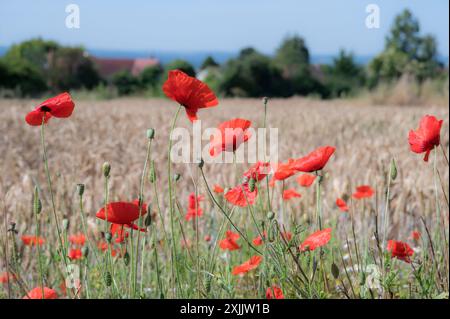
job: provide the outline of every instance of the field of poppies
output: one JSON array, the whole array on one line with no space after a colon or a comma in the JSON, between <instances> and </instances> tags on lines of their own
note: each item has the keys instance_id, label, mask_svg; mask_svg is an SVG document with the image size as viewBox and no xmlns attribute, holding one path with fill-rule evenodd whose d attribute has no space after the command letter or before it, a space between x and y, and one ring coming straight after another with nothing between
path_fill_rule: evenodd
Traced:
<instances>
[{"instance_id":1,"label":"field of poppies","mask_svg":"<svg viewBox=\"0 0 450 319\"><path fill-rule=\"evenodd\" d=\"M0 297L30 299L83 298L243 298L294 299L339 298L346 299L447 298L449 289L448 108L433 106L370 106L347 100L321 101L306 99L220 99L203 83L179 71L171 71L163 87L167 99L119 99L108 101L80 100L64 92L45 101L21 100L1 100L1 168ZM200 118L204 127L217 127L221 133L210 138L210 156L235 152L249 143L249 128L279 128L279 162L234 163L213 163L202 161L175 165L171 158L171 132L178 127L190 128Z\"/></svg>"}]
</instances>

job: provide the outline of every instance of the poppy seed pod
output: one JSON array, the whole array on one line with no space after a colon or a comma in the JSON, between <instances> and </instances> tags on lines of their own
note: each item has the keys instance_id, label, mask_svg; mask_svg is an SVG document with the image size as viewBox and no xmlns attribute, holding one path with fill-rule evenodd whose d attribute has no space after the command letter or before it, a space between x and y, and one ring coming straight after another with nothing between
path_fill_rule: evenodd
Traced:
<instances>
[{"instance_id":1,"label":"poppy seed pod","mask_svg":"<svg viewBox=\"0 0 450 319\"><path fill-rule=\"evenodd\" d=\"M125 252L124 257L123 255L123 259L125 266L128 266L130 261L130 256L128 252L129 251Z\"/></svg>"},{"instance_id":2,"label":"poppy seed pod","mask_svg":"<svg viewBox=\"0 0 450 319\"><path fill-rule=\"evenodd\" d=\"M40 213L42 209L42 204L39 198L39 194L37 186L36 186L34 190L33 201L33 210L36 215L40 214Z\"/></svg>"},{"instance_id":3,"label":"poppy seed pod","mask_svg":"<svg viewBox=\"0 0 450 319\"><path fill-rule=\"evenodd\" d=\"M251 178L248 183L250 193L251 191L252 193L255 189L256 181L254 178Z\"/></svg>"},{"instance_id":4,"label":"poppy seed pod","mask_svg":"<svg viewBox=\"0 0 450 319\"><path fill-rule=\"evenodd\" d=\"M199 161L198 166L201 170L202 169L204 165L204 160L201 158Z\"/></svg>"},{"instance_id":5,"label":"poppy seed pod","mask_svg":"<svg viewBox=\"0 0 450 319\"><path fill-rule=\"evenodd\" d=\"M155 134L155 130L152 128L151 128L147 130L146 135L147 133L147 138L149 139L153 139Z\"/></svg>"},{"instance_id":6,"label":"poppy seed pod","mask_svg":"<svg viewBox=\"0 0 450 319\"><path fill-rule=\"evenodd\" d=\"M173 179L176 183L177 182L180 180L181 176L180 174L176 173L175 175L174 173Z\"/></svg>"},{"instance_id":7,"label":"poppy seed pod","mask_svg":"<svg viewBox=\"0 0 450 319\"><path fill-rule=\"evenodd\" d=\"M105 233L105 239L109 244L110 242L111 244L112 236L110 232L106 232L108 233Z\"/></svg>"},{"instance_id":8,"label":"poppy seed pod","mask_svg":"<svg viewBox=\"0 0 450 319\"><path fill-rule=\"evenodd\" d=\"M77 184L77 192L80 197L83 196L85 187L85 185L80 183L81 184Z\"/></svg>"},{"instance_id":9,"label":"poppy seed pod","mask_svg":"<svg viewBox=\"0 0 450 319\"><path fill-rule=\"evenodd\" d=\"M151 214L147 214L147 215L144 221L145 226L147 227L151 226L152 220Z\"/></svg>"},{"instance_id":10,"label":"poppy seed pod","mask_svg":"<svg viewBox=\"0 0 450 319\"><path fill-rule=\"evenodd\" d=\"M105 178L109 177L110 172L111 168L111 164L110 166L109 162L104 162L103 166L102 167L103 174Z\"/></svg>"},{"instance_id":11,"label":"poppy seed pod","mask_svg":"<svg viewBox=\"0 0 450 319\"><path fill-rule=\"evenodd\" d=\"M89 250L88 246L86 246L82 247L82 251L81 249L83 257L87 257L89 254Z\"/></svg>"},{"instance_id":12,"label":"poppy seed pod","mask_svg":"<svg viewBox=\"0 0 450 319\"><path fill-rule=\"evenodd\" d=\"M69 220L67 219L63 219L62 222L62 226L63 230L67 231L70 225Z\"/></svg>"},{"instance_id":13,"label":"poppy seed pod","mask_svg":"<svg viewBox=\"0 0 450 319\"><path fill-rule=\"evenodd\" d=\"M275 218L275 213L273 211L269 211L267 214L267 218L270 220L273 220L274 216Z\"/></svg>"},{"instance_id":14,"label":"poppy seed pod","mask_svg":"<svg viewBox=\"0 0 450 319\"><path fill-rule=\"evenodd\" d=\"M110 272L108 271L104 273L104 279L106 286L109 286L107 287L111 286L112 282L112 276Z\"/></svg>"},{"instance_id":15,"label":"poppy seed pod","mask_svg":"<svg viewBox=\"0 0 450 319\"><path fill-rule=\"evenodd\" d=\"M156 175L154 167L154 161L152 161L151 164L148 176L150 183L154 183L156 180Z\"/></svg>"},{"instance_id":16,"label":"poppy seed pod","mask_svg":"<svg viewBox=\"0 0 450 319\"><path fill-rule=\"evenodd\" d=\"M263 99L262 100L264 105L267 105L268 101L268 97L263 97Z\"/></svg>"}]
</instances>

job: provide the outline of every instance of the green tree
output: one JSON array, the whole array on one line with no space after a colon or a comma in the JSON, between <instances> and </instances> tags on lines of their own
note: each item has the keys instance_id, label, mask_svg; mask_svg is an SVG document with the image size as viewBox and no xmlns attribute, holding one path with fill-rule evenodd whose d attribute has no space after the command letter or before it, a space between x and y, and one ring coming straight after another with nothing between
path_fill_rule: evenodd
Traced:
<instances>
[{"instance_id":1,"label":"green tree","mask_svg":"<svg viewBox=\"0 0 450 319\"><path fill-rule=\"evenodd\" d=\"M167 75L168 71L177 69L182 71L188 75L194 77L195 77L196 73L194 67L188 62L184 60L179 59L171 62L165 66L165 72Z\"/></svg>"},{"instance_id":2,"label":"green tree","mask_svg":"<svg viewBox=\"0 0 450 319\"><path fill-rule=\"evenodd\" d=\"M432 35L420 36L420 22L413 16L409 10L405 10L396 17L389 34L386 38L384 51L374 58L369 65L370 86L374 86L381 80L386 80L388 81L398 79L402 74L408 73L414 76L419 81L432 77L440 72L438 70L442 67L438 60L437 55L438 55L436 41Z\"/></svg>"},{"instance_id":3,"label":"green tree","mask_svg":"<svg viewBox=\"0 0 450 319\"><path fill-rule=\"evenodd\" d=\"M213 57L209 56L203 61L203 62L200 68L202 70L212 67L218 67L219 65L214 59Z\"/></svg>"},{"instance_id":4,"label":"green tree","mask_svg":"<svg viewBox=\"0 0 450 319\"><path fill-rule=\"evenodd\" d=\"M113 85L117 88L117 91L120 96L133 94L134 93L139 89L139 82L137 78L132 75L129 71L119 71L112 76L112 81Z\"/></svg>"},{"instance_id":5,"label":"green tree","mask_svg":"<svg viewBox=\"0 0 450 319\"><path fill-rule=\"evenodd\" d=\"M162 68L158 65L154 65L156 66L151 66L147 67L140 73L139 78L141 84L143 88L152 88L156 87L159 82L160 84L161 77L163 72Z\"/></svg>"}]
</instances>

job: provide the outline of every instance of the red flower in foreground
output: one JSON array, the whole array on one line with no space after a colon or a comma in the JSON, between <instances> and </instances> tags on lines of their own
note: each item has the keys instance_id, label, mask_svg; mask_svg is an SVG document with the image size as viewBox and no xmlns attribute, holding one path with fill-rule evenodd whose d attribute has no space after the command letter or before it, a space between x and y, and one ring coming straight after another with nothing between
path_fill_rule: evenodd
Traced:
<instances>
[{"instance_id":1,"label":"red flower in foreground","mask_svg":"<svg viewBox=\"0 0 450 319\"><path fill-rule=\"evenodd\" d=\"M257 237L252 240L254 241L252 241L255 246L259 246L263 244L263 239L260 235L258 236ZM264 240L267 236L267 232L265 230L263 233Z\"/></svg>"},{"instance_id":2,"label":"red flower in foreground","mask_svg":"<svg viewBox=\"0 0 450 319\"><path fill-rule=\"evenodd\" d=\"M224 122L218 126L218 131L215 135L211 136L210 143L210 155L214 157L221 153L222 151L233 152L243 143L249 139L251 135L248 130L251 125L251 121L243 119L237 118L229 121Z\"/></svg>"},{"instance_id":3,"label":"red flower in foreground","mask_svg":"<svg viewBox=\"0 0 450 319\"><path fill-rule=\"evenodd\" d=\"M298 184L303 187L309 187L312 185L316 178L316 176L309 174L302 174L296 179Z\"/></svg>"},{"instance_id":4,"label":"red flower in foreground","mask_svg":"<svg viewBox=\"0 0 450 319\"><path fill-rule=\"evenodd\" d=\"M22 242L27 246L34 246L38 245L41 246L45 243L45 239L41 237L31 236L27 235L23 235L21 238Z\"/></svg>"},{"instance_id":5,"label":"red flower in foreground","mask_svg":"<svg viewBox=\"0 0 450 319\"><path fill-rule=\"evenodd\" d=\"M246 207L248 204L253 205L257 196L257 188L255 187L254 191L250 192L249 188L248 183L244 183L246 184L239 185L229 190L225 195L226 200L232 204L238 206L242 207Z\"/></svg>"},{"instance_id":6,"label":"red flower in foreground","mask_svg":"<svg viewBox=\"0 0 450 319\"><path fill-rule=\"evenodd\" d=\"M42 287L37 287L26 293L28 294L22 298L25 299L57 299L58 297L56 291L47 287L41 288ZM42 294L42 289L44 292L43 296Z\"/></svg>"},{"instance_id":7,"label":"red flower in foreground","mask_svg":"<svg viewBox=\"0 0 450 319\"><path fill-rule=\"evenodd\" d=\"M373 196L374 192L374 190L368 185L361 185L356 188L356 192L352 195L354 197L352 198L358 199L369 198Z\"/></svg>"},{"instance_id":8,"label":"red flower in foreground","mask_svg":"<svg viewBox=\"0 0 450 319\"><path fill-rule=\"evenodd\" d=\"M437 117L426 115L420 120L419 127L416 131L412 130L409 133L409 142L411 151L419 154L425 152L424 161L428 162L430 152L435 146L439 146L440 142L440 130L444 120L437 120Z\"/></svg>"},{"instance_id":9,"label":"red flower in foreground","mask_svg":"<svg viewBox=\"0 0 450 319\"><path fill-rule=\"evenodd\" d=\"M273 285L272 287L268 287L266 291L266 298L269 299L284 299L284 296L282 290L277 286Z\"/></svg>"},{"instance_id":10,"label":"red flower in foreground","mask_svg":"<svg viewBox=\"0 0 450 319\"><path fill-rule=\"evenodd\" d=\"M290 177L296 173L292 166L294 164L294 160L293 159L289 159L287 163L280 163L276 165L273 178L275 180L284 180Z\"/></svg>"},{"instance_id":11,"label":"red flower in foreground","mask_svg":"<svg viewBox=\"0 0 450 319\"><path fill-rule=\"evenodd\" d=\"M341 198L337 198L336 200L336 204L339 209L343 212L347 212L349 209L346 202L342 199Z\"/></svg>"},{"instance_id":12,"label":"red flower in foreground","mask_svg":"<svg viewBox=\"0 0 450 319\"><path fill-rule=\"evenodd\" d=\"M204 200L204 196L202 195L197 196L197 199L194 192L189 195L188 203L189 202L188 206L188 210L184 218L188 221L193 218L197 216L202 216L203 212L203 211L200 207L200 202Z\"/></svg>"},{"instance_id":13,"label":"red flower in foreground","mask_svg":"<svg viewBox=\"0 0 450 319\"><path fill-rule=\"evenodd\" d=\"M107 219L107 221L115 224L126 225L135 229L138 227L132 223L139 218L139 204L138 200L131 202L112 202L107 205L107 215L106 217L104 206L97 212L96 217L103 220ZM141 214L142 216L146 214L146 206L145 202L142 206Z\"/></svg>"},{"instance_id":14,"label":"red flower in foreground","mask_svg":"<svg viewBox=\"0 0 450 319\"><path fill-rule=\"evenodd\" d=\"M310 153L306 156L302 158L296 160L292 167L294 169L298 171L305 172L313 172L321 170L324 168L328 161L335 151L335 148L330 146L323 146L325 147L320 147Z\"/></svg>"},{"instance_id":15,"label":"red flower in foreground","mask_svg":"<svg viewBox=\"0 0 450 319\"><path fill-rule=\"evenodd\" d=\"M70 249L68 255L69 259L73 260L77 260L82 258L83 257L81 249L77 249L79 248L75 249Z\"/></svg>"},{"instance_id":16,"label":"red flower in foreground","mask_svg":"<svg viewBox=\"0 0 450 319\"><path fill-rule=\"evenodd\" d=\"M170 70L168 76L168 78L162 88L166 96L184 106L188 117L191 122L197 121L197 113L198 109L212 107L218 105L218 100L214 93L206 84L195 78L190 76L179 70Z\"/></svg>"},{"instance_id":17,"label":"red flower in foreground","mask_svg":"<svg viewBox=\"0 0 450 319\"><path fill-rule=\"evenodd\" d=\"M295 189L286 189L288 190L284 190L283 195L283 200L287 201L293 198L300 198L301 196L300 192L299 194Z\"/></svg>"},{"instance_id":18,"label":"red flower in foreground","mask_svg":"<svg viewBox=\"0 0 450 319\"><path fill-rule=\"evenodd\" d=\"M253 179L259 182L263 179L270 173L271 169L270 163L266 163L259 161L256 163L246 171L246 172L242 175L248 179Z\"/></svg>"},{"instance_id":19,"label":"red flower in foreground","mask_svg":"<svg viewBox=\"0 0 450 319\"><path fill-rule=\"evenodd\" d=\"M240 265L234 267L232 273L234 275L243 274L241 273L246 273L254 269L256 269L261 262L262 261L262 257L260 256L252 256L249 260Z\"/></svg>"},{"instance_id":20,"label":"red flower in foreground","mask_svg":"<svg viewBox=\"0 0 450 319\"><path fill-rule=\"evenodd\" d=\"M77 234L69 236L69 242L73 244L73 245L84 246L86 239L84 234L80 233L78 234Z\"/></svg>"},{"instance_id":21,"label":"red flower in foreground","mask_svg":"<svg viewBox=\"0 0 450 319\"><path fill-rule=\"evenodd\" d=\"M213 190L215 193L219 194L224 192L224 190L220 185L216 184L215 183Z\"/></svg>"},{"instance_id":22,"label":"red flower in foreground","mask_svg":"<svg viewBox=\"0 0 450 319\"><path fill-rule=\"evenodd\" d=\"M72 113L74 108L74 103L68 93L62 93L45 101L40 104L32 111L27 114L25 118L26 122L30 125L35 126L41 126L44 118L44 123L47 123L49 119L53 116L59 118L65 118L69 117Z\"/></svg>"},{"instance_id":23,"label":"red flower in foreground","mask_svg":"<svg viewBox=\"0 0 450 319\"><path fill-rule=\"evenodd\" d=\"M412 248L406 243L400 241L390 240L389 239L387 246L387 250L391 252L391 256L399 259L408 263L412 262L411 261L410 258L413 254L414 252Z\"/></svg>"},{"instance_id":24,"label":"red flower in foreground","mask_svg":"<svg viewBox=\"0 0 450 319\"><path fill-rule=\"evenodd\" d=\"M240 249L240 247L237 243L236 241L240 238L240 235L237 233L235 233L230 230L229 229L226 233L226 238L220 241L219 243L219 247L223 250L229 250L231 251Z\"/></svg>"},{"instance_id":25,"label":"red flower in foreground","mask_svg":"<svg viewBox=\"0 0 450 319\"><path fill-rule=\"evenodd\" d=\"M410 238L417 241L420 240L421 236L421 232L416 230L414 231L412 231L410 235Z\"/></svg>"},{"instance_id":26,"label":"red flower in foreground","mask_svg":"<svg viewBox=\"0 0 450 319\"><path fill-rule=\"evenodd\" d=\"M327 228L327 229L320 230L314 233L305 239L303 243L300 246L300 250L303 251L307 250L312 251L319 247L326 245L330 240L331 238L331 234L332 230L331 228Z\"/></svg>"}]
</instances>

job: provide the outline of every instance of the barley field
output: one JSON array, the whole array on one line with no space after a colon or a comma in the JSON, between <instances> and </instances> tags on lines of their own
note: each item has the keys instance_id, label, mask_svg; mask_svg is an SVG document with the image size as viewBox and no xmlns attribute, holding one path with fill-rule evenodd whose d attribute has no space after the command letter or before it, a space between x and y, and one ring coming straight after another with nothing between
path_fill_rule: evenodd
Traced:
<instances>
[{"instance_id":1,"label":"barley field","mask_svg":"<svg viewBox=\"0 0 450 319\"><path fill-rule=\"evenodd\" d=\"M205 164L201 170L196 163L171 165L171 174L180 174L173 180L174 216L170 216L167 154L170 126L178 105L167 99L128 98L99 101L74 98L75 110L69 119L52 118L45 127L45 140L55 208L65 249L59 248L56 221L52 212L52 200L42 157L40 128L27 125L23 119L41 100L0 100L0 145L1 243L0 273L3 279L0 288L0 298L23 298L34 288L44 286L52 289L59 298L277 298L448 298L449 251L448 246L449 215L448 198L449 167L446 158L449 146L448 106L379 106L346 100L326 101L298 98L269 100L267 107L267 125L279 130L279 160L284 163L290 158L299 158L324 145L334 146L336 151L312 186L304 188L297 183L299 173L270 188L264 181L259 182L256 203L245 207L234 206L225 200L223 193L212 191L216 184L227 190L239 184L243 174L254 164ZM128 229L123 241L106 244L108 228L95 214L108 202L129 201L139 198L142 177L143 182L142 199L147 205L150 218L145 218L146 232ZM249 119L254 127L263 127L264 105L260 99L221 99L217 107L198 111L203 128L214 127L231 118ZM441 145L431 153L429 162L423 162L423 155L412 153L408 141L408 131L417 129L420 120L426 113L444 121L441 131ZM319 209L324 227L332 229L331 240L319 249L304 251L299 248L306 238L317 230L316 220ZM394 257L385 246L388 240L407 242L414 251L409 262ZM185 217L191 193L203 196L201 201L193 201L202 209L203 215L187 221ZM234 224L242 231L237 242L239 250L223 249L221 244L228 231L235 232ZM243 275L233 274L233 269L255 255L262 256L262 262ZM351 196L359 185L369 185L374 191L374 195L358 200ZM155 130L145 174L143 174L149 140L146 133L151 127ZM44 243L26 244L22 236L36 236L37 230ZM286 200L280 195L287 189L293 189L302 195ZM182 109L177 126L192 128ZM348 204L348 211L343 211L335 204L338 197ZM66 259L60 253L77 249L79 253ZM104 162L108 162L111 168L105 185ZM36 215L36 195L41 199L41 211ZM81 243L70 239L75 234L84 234ZM253 240L268 231L260 246ZM292 234L288 240L282 239L284 231ZM85 185L82 194L77 184ZM73 277L63 261L69 264Z\"/></svg>"}]
</instances>

